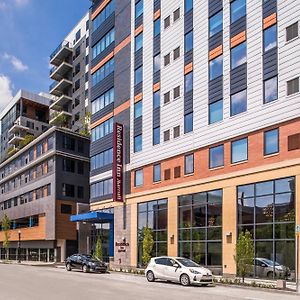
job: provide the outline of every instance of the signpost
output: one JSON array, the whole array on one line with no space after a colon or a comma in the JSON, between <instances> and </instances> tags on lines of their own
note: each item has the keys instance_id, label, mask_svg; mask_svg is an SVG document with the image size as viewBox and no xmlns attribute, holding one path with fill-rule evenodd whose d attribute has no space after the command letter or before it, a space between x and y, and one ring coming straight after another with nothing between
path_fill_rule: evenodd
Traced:
<instances>
[{"instance_id":1,"label":"signpost","mask_svg":"<svg viewBox=\"0 0 300 300\"><path fill-rule=\"evenodd\" d=\"M300 229L300 225L296 225L295 231L296 235L296 292L299 293L300 293L300 288L299 283L300 279L299 277L300 273L299 266L299 249Z\"/></svg>"}]
</instances>

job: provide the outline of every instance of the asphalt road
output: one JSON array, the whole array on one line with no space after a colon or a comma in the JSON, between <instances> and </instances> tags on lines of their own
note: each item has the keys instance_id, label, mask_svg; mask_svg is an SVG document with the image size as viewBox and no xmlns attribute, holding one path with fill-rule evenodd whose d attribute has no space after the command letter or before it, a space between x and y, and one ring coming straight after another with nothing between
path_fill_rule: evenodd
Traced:
<instances>
[{"instance_id":1,"label":"asphalt road","mask_svg":"<svg viewBox=\"0 0 300 300\"><path fill-rule=\"evenodd\" d=\"M0 300L93 300L97 299L106 300L146 300L150 299L171 300L199 299L204 300L233 300L237 299L254 300L295 300L300 298L295 295L267 292L259 290L253 290L221 286L209 287L183 287L178 284L156 282L152 283L148 283L144 277L117 273L105 274L86 274L76 271L68 272L62 269L47 267L38 267L15 265L6 265L0 264Z\"/></svg>"}]
</instances>

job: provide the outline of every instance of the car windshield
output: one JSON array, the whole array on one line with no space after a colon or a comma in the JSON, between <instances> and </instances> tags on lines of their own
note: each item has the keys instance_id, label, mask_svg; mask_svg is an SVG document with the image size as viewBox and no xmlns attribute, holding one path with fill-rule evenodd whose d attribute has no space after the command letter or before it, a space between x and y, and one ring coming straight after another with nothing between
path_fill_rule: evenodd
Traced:
<instances>
[{"instance_id":1,"label":"car windshield","mask_svg":"<svg viewBox=\"0 0 300 300\"><path fill-rule=\"evenodd\" d=\"M191 260L189 259L180 258L176 260L181 264L186 267L200 267L200 266Z\"/></svg>"},{"instance_id":2,"label":"car windshield","mask_svg":"<svg viewBox=\"0 0 300 300\"><path fill-rule=\"evenodd\" d=\"M265 259L262 259L262 262L266 263L268 266L273 266L274 262L271 260L267 259L263 258ZM275 261L275 266L280 266L280 264L276 262Z\"/></svg>"},{"instance_id":3,"label":"car windshield","mask_svg":"<svg viewBox=\"0 0 300 300\"><path fill-rule=\"evenodd\" d=\"M99 260L95 258L90 255L80 255L84 258L90 260L97 260L97 261Z\"/></svg>"}]
</instances>

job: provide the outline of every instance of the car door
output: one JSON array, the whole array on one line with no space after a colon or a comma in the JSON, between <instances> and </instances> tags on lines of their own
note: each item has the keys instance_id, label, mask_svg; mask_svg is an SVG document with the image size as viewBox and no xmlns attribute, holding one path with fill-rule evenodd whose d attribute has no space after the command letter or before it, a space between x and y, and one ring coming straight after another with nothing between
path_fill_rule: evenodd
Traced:
<instances>
[{"instance_id":1,"label":"car door","mask_svg":"<svg viewBox=\"0 0 300 300\"><path fill-rule=\"evenodd\" d=\"M166 280L174 281L178 281L179 279L179 275L178 268L174 267L174 264L176 264L176 261L174 259L170 258L166 258L166 263L164 269L164 276Z\"/></svg>"},{"instance_id":2,"label":"car door","mask_svg":"<svg viewBox=\"0 0 300 300\"><path fill-rule=\"evenodd\" d=\"M76 267L78 269L82 269L83 261L83 257L79 255L77 256Z\"/></svg>"},{"instance_id":3,"label":"car door","mask_svg":"<svg viewBox=\"0 0 300 300\"><path fill-rule=\"evenodd\" d=\"M164 269L166 265L166 258L158 258L154 260L155 264L153 266L153 270L155 278L160 279L164 279Z\"/></svg>"},{"instance_id":4,"label":"car door","mask_svg":"<svg viewBox=\"0 0 300 300\"><path fill-rule=\"evenodd\" d=\"M72 255L70 258L70 262L71 266L73 269L78 267L76 265L77 263L77 255Z\"/></svg>"}]
</instances>

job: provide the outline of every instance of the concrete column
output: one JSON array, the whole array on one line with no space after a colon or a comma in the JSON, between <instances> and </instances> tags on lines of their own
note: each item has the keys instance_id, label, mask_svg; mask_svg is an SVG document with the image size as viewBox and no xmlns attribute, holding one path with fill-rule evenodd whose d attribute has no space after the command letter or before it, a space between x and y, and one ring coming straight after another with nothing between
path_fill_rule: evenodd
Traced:
<instances>
[{"instance_id":1,"label":"concrete column","mask_svg":"<svg viewBox=\"0 0 300 300\"><path fill-rule=\"evenodd\" d=\"M178 203L177 196L173 196L168 198L168 256L178 256Z\"/></svg>"},{"instance_id":2,"label":"concrete column","mask_svg":"<svg viewBox=\"0 0 300 300\"><path fill-rule=\"evenodd\" d=\"M297 175L296 177L295 188L296 194L295 192L296 208L296 225L300 225L300 175ZM297 284L298 288L298 293L300 293L300 235L299 233L297 237L296 235L296 244L298 244L296 256L296 274L299 276L296 276L298 280Z\"/></svg>"},{"instance_id":3,"label":"concrete column","mask_svg":"<svg viewBox=\"0 0 300 300\"><path fill-rule=\"evenodd\" d=\"M225 187L223 190L223 198L222 213L223 221L222 219L223 228L222 232L223 236L223 245L222 249L223 257L223 274L228 276L232 276L236 275L236 266L234 258L236 245L237 235L237 204L236 185L231 187Z\"/></svg>"},{"instance_id":4,"label":"concrete column","mask_svg":"<svg viewBox=\"0 0 300 300\"><path fill-rule=\"evenodd\" d=\"M47 262L50 262L50 249L47 249Z\"/></svg>"},{"instance_id":5,"label":"concrete column","mask_svg":"<svg viewBox=\"0 0 300 300\"><path fill-rule=\"evenodd\" d=\"M131 236L130 240L131 242L130 248L131 246L131 257L130 262L131 260L131 266L137 266L137 257L138 253L137 234L138 234L137 229L138 224L137 223L138 216L137 215L137 204L135 203L136 204L131 204L131 220L130 224L131 230L130 232Z\"/></svg>"}]
</instances>

